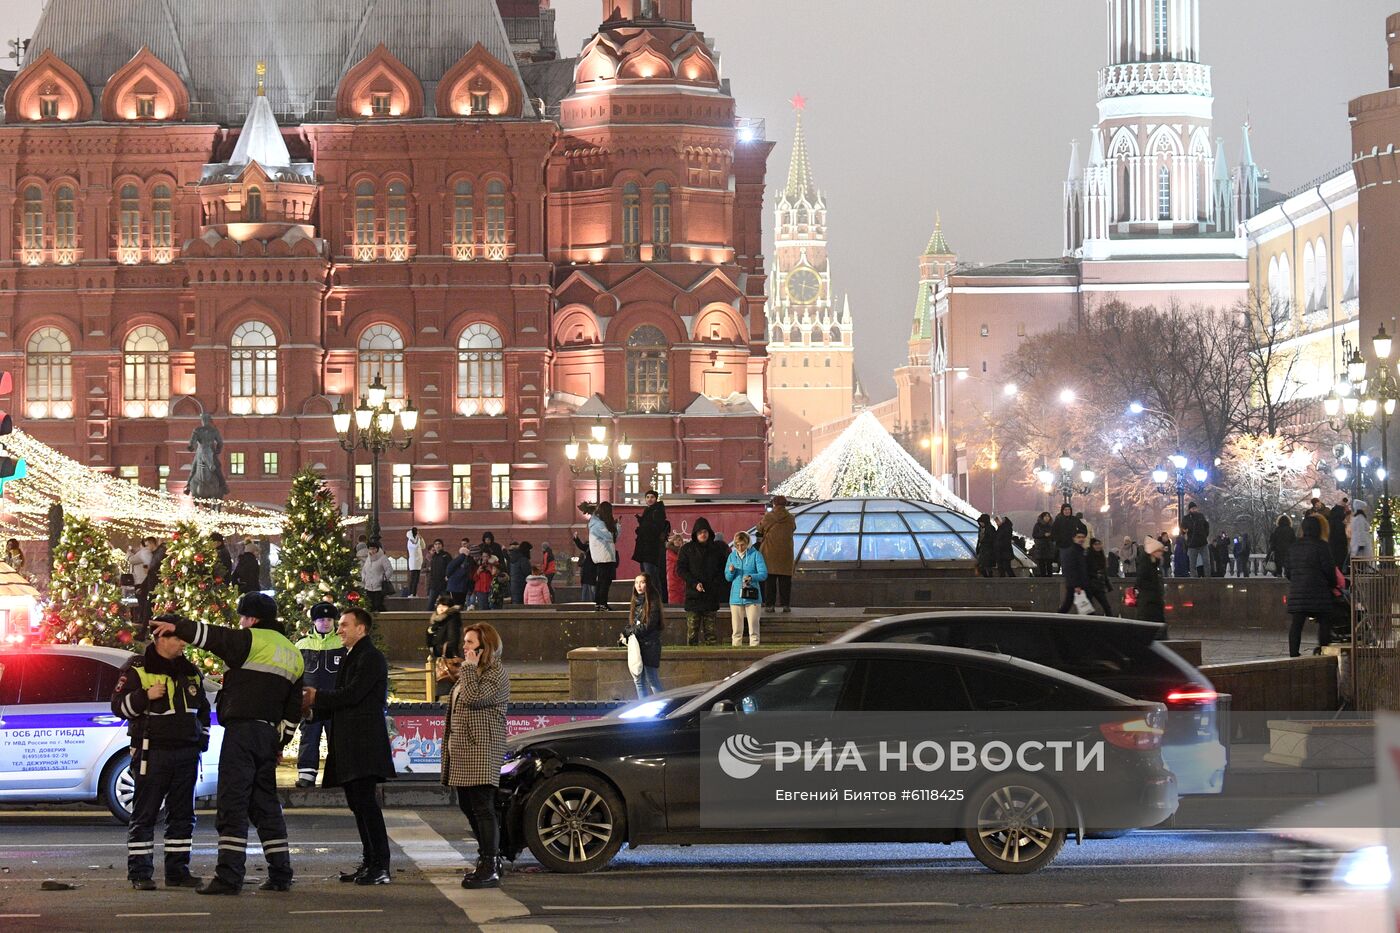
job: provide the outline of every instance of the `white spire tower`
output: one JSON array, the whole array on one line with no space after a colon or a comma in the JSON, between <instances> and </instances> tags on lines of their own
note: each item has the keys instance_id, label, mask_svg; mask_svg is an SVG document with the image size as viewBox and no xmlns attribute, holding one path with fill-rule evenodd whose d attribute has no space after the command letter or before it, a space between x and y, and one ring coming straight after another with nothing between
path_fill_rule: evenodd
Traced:
<instances>
[{"instance_id":1,"label":"white spire tower","mask_svg":"<svg viewBox=\"0 0 1400 933\"><path fill-rule=\"evenodd\" d=\"M1200 0L1108 0L1107 65L1099 71L1098 120L1092 135L1090 166L1076 188L1072 167L1065 198L1066 254L1092 260L1147 256L1162 257L1209 254L1244 255L1244 244L1235 238L1235 219L1220 209L1216 147L1212 146L1213 94L1210 67L1200 62Z\"/></svg>"}]
</instances>

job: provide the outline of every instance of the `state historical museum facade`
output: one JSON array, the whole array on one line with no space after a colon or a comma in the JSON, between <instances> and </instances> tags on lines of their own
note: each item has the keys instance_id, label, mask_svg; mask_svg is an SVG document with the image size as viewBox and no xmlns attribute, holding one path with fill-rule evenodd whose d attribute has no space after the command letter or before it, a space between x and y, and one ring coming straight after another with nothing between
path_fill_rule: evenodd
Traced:
<instances>
[{"instance_id":1,"label":"state historical museum facade","mask_svg":"<svg viewBox=\"0 0 1400 933\"><path fill-rule=\"evenodd\" d=\"M577 523L576 503L594 498L593 471L576 476L563 458L564 444L600 421L633 445L633 465L603 474L603 496L623 500L652 485L674 494L757 494L765 486L767 417L762 219L767 141L740 123L714 52L692 24L691 0L606 0L601 28L576 60L555 61L549 0L331 0L289 9L273 23L214 0L135 0L96 9L85 0L49 0L23 67L5 93L0 158L0 362L16 376L13 406L24 429L84 463L178 493L189 478L188 438L204 412L223 431L231 497L280 506L295 471L312 465L363 508L371 494L366 455L342 452L330 417L340 404L352 409L375 377L421 413L412 448L388 455L377 491L387 543L412 523L429 533L486 530L521 536Z\"/></svg>"}]
</instances>

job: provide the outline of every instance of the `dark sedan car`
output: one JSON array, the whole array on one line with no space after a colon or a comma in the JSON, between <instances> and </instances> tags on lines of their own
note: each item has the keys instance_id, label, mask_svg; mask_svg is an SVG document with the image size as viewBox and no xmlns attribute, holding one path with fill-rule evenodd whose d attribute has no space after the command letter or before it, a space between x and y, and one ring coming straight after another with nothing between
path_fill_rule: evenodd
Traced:
<instances>
[{"instance_id":1,"label":"dark sedan car","mask_svg":"<svg viewBox=\"0 0 1400 933\"><path fill-rule=\"evenodd\" d=\"M527 847L544 866L559 872L588 872L605 866L623 845L836 842L966 842L982 864L1002 873L1032 872L1051 862L1070 834L1080 838L1106 814L1121 828L1156 825L1176 811L1175 778L1164 768L1159 750L1165 707L1129 698L1076 677L1006 656L942 647L853 644L800 649L768 657L657 718L609 718L538 731L512 741L501 772L502 851L512 859ZM917 713L930 723L956 721L958 735L977 737L977 715L1010 717L1025 722L1054 713L1058 738L1089 739L1107 750L1107 767L1089 792L1071 789L1057 773L1017 766L965 776L966 792L936 825L839 820L804 827L725 824L702 788L707 759L701 732L719 721L739 726L747 717L768 714L885 714L856 718L878 732L900 714ZM980 738L1006 738L999 730Z\"/></svg>"},{"instance_id":2,"label":"dark sedan car","mask_svg":"<svg viewBox=\"0 0 1400 933\"><path fill-rule=\"evenodd\" d=\"M880 618L853 627L835 638L832 643L907 643L949 646L999 653L1042 664L1135 698L1164 703L1169 711L1162 753L1168 768L1176 775L1179 793L1185 795L1222 793L1228 752L1220 739L1216 717L1218 696L1209 678L1160 641L1165 627L1157 623L1102 617L988 610L921 613Z\"/></svg>"}]
</instances>

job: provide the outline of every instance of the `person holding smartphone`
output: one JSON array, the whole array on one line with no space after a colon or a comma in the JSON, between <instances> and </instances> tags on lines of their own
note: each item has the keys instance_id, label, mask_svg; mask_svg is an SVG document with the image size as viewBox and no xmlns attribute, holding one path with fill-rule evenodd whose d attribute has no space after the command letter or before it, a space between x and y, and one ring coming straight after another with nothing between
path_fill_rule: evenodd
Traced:
<instances>
[{"instance_id":1,"label":"person holding smartphone","mask_svg":"<svg viewBox=\"0 0 1400 933\"><path fill-rule=\"evenodd\" d=\"M747 533L741 531L734 536L732 549L726 564L725 579L731 583L730 604L733 646L740 646L743 642L744 629L747 622L749 646L757 646L760 642L759 622L763 606L762 593L759 585L768 578L767 566L761 553L751 546L751 539Z\"/></svg>"}]
</instances>

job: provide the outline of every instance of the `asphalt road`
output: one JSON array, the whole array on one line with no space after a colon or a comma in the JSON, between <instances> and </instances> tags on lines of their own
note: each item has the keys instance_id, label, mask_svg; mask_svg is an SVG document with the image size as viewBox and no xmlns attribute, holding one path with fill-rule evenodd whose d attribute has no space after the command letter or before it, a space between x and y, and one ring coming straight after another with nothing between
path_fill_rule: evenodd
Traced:
<instances>
[{"instance_id":1,"label":"asphalt road","mask_svg":"<svg viewBox=\"0 0 1400 933\"><path fill-rule=\"evenodd\" d=\"M174 930L319 931L482 929L490 931L567 931L614 927L681 930L911 930L1164 931L1237 929L1239 882L1270 860L1269 842L1262 835L1148 832L1066 847L1054 865L1032 876L999 876L982 869L962 846L906 845L654 847L622 852L608 871L578 877L543 872L527 855L508 872L500 892L467 892L457 882L474 847L460 813L442 808L389 811L396 883L386 887L358 888L337 883L336 872L358 862L359 846L350 815L334 810L290 811L288 822L297 882L291 894L262 893L249 886L238 898L205 898L187 890L135 892L126 884L124 830L106 817L83 811L0 812L0 929L8 931ZM211 813L203 813L196 833L195 872L209 874L216 853ZM258 848L250 846L249 881L261 881L266 870ZM41 891L46 878L75 884L75 890Z\"/></svg>"}]
</instances>

